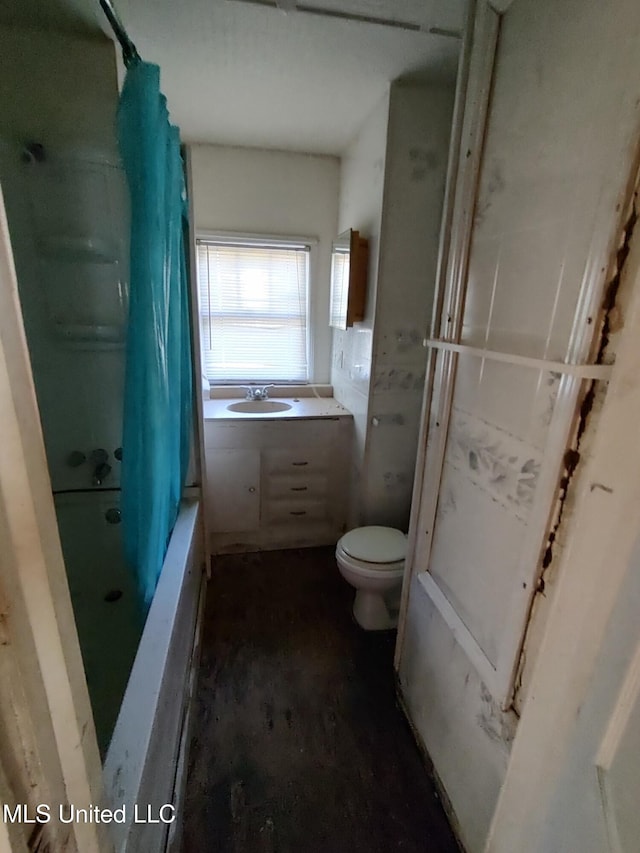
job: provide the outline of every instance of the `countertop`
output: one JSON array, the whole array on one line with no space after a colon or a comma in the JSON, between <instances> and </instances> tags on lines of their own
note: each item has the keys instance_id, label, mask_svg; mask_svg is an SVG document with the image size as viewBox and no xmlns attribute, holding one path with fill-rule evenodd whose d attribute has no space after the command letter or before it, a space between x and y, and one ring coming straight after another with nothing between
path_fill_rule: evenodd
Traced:
<instances>
[{"instance_id":1,"label":"countertop","mask_svg":"<svg viewBox=\"0 0 640 853\"><path fill-rule=\"evenodd\" d=\"M227 407L231 404L242 402L239 398L215 399L203 400L204 416L205 421L253 421L276 420L334 418L338 417L351 418L352 414L332 397L311 397L289 398L280 396L271 398L268 401L287 403L292 407L286 411L276 412L249 412L251 413L229 411Z\"/></svg>"}]
</instances>

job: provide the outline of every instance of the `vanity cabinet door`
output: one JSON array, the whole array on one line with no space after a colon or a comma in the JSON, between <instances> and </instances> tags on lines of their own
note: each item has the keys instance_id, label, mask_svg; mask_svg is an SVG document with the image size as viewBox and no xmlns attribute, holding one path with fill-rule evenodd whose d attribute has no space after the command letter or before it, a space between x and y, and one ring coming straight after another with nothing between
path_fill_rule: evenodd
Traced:
<instances>
[{"instance_id":1,"label":"vanity cabinet door","mask_svg":"<svg viewBox=\"0 0 640 853\"><path fill-rule=\"evenodd\" d=\"M257 530L260 523L260 452L256 449L214 449L207 452L207 484L211 531L215 533L227 533Z\"/></svg>"}]
</instances>

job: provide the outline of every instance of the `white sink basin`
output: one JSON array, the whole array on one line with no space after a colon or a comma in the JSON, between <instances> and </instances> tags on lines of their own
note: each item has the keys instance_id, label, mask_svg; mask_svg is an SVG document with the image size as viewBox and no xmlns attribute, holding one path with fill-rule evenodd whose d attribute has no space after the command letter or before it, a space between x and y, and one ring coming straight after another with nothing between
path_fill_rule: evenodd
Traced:
<instances>
[{"instance_id":1,"label":"white sink basin","mask_svg":"<svg viewBox=\"0 0 640 853\"><path fill-rule=\"evenodd\" d=\"M228 411L244 413L263 413L263 414L287 411L293 407L290 404L278 401L270 400L249 400L231 404L226 407Z\"/></svg>"}]
</instances>

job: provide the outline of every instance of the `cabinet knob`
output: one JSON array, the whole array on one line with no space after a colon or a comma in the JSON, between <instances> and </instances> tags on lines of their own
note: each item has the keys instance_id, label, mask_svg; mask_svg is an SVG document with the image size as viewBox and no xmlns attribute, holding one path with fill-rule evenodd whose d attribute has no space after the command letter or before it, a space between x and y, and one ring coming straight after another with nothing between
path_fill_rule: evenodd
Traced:
<instances>
[{"instance_id":1,"label":"cabinet knob","mask_svg":"<svg viewBox=\"0 0 640 853\"><path fill-rule=\"evenodd\" d=\"M251 493L255 493L256 489L255 487L249 487L248 491Z\"/></svg>"}]
</instances>

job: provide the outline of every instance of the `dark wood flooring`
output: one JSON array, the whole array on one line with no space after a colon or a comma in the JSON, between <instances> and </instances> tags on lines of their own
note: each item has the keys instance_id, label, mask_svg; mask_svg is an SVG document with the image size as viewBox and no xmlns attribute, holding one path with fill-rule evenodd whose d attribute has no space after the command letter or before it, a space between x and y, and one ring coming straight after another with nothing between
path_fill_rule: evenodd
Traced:
<instances>
[{"instance_id":1,"label":"dark wood flooring","mask_svg":"<svg viewBox=\"0 0 640 853\"><path fill-rule=\"evenodd\" d=\"M458 853L458 849L402 712L396 705L392 665L394 632L368 633L358 628L351 616L353 592L338 573L332 549L322 548L217 557L214 577L209 586L185 807L183 853L383 853L401 851L428 853Z\"/></svg>"}]
</instances>

